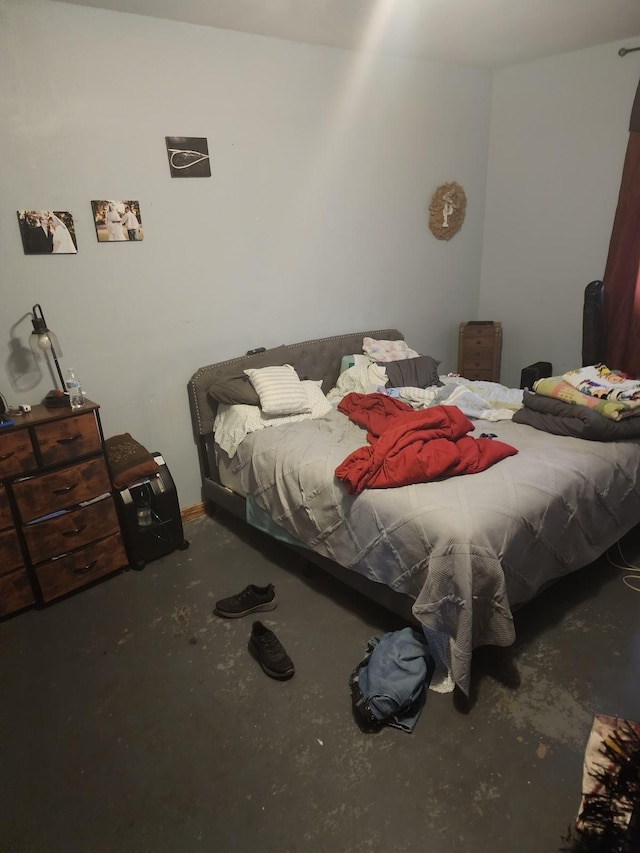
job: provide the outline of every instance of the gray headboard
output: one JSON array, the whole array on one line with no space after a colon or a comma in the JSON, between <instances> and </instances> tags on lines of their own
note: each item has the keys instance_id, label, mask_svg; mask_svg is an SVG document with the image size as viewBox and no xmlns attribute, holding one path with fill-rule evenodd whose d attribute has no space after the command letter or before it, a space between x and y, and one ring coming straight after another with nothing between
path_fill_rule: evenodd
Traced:
<instances>
[{"instance_id":1,"label":"gray headboard","mask_svg":"<svg viewBox=\"0 0 640 853\"><path fill-rule=\"evenodd\" d=\"M338 377L341 359L345 355L362 352L362 339L368 337L383 340L403 340L403 334L395 329L385 329L346 334L287 345L287 360L296 370L301 378L323 380L323 389L325 393L333 387ZM282 364L282 351L280 347L260 353L243 356L199 368L189 380L188 389L194 433L196 437L211 435L217 407L216 403L208 398L207 393L211 383L248 367L264 367L275 363ZM278 362L273 361L276 351Z\"/></svg>"}]
</instances>

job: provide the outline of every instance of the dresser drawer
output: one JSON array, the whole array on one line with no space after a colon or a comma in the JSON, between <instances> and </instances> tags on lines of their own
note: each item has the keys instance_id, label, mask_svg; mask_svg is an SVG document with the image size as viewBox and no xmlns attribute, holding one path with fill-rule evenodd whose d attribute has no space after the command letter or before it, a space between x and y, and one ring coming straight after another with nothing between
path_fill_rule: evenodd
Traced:
<instances>
[{"instance_id":1,"label":"dresser drawer","mask_svg":"<svg viewBox=\"0 0 640 853\"><path fill-rule=\"evenodd\" d=\"M23 569L7 573L0 576L0 616L5 616L16 611L33 604L35 600L32 588L27 575Z\"/></svg>"},{"instance_id":2,"label":"dresser drawer","mask_svg":"<svg viewBox=\"0 0 640 853\"><path fill-rule=\"evenodd\" d=\"M490 357L494 347L494 342L493 338L488 338L484 339L480 338L465 338L462 344L462 350L465 355L470 355L473 353L481 353L485 355L488 353Z\"/></svg>"},{"instance_id":3,"label":"dresser drawer","mask_svg":"<svg viewBox=\"0 0 640 853\"><path fill-rule=\"evenodd\" d=\"M37 426L34 430L44 466L63 462L70 461L84 455L101 450L102 445L93 411L88 413Z\"/></svg>"},{"instance_id":4,"label":"dresser drawer","mask_svg":"<svg viewBox=\"0 0 640 853\"><path fill-rule=\"evenodd\" d=\"M494 324L488 324L484 325L468 323L464 325L463 333L466 340L474 340L483 341L490 344L496 336L498 329Z\"/></svg>"},{"instance_id":5,"label":"dresser drawer","mask_svg":"<svg viewBox=\"0 0 640 853\"><path fill-rule=\"evenodd\" d=\"M0 433L0 478L9 477L35 469L37 465L28 429L20 429L7 433Z\"/></svg>"},{"instance_id":6,"label":"dresser drawer","mask_svg":"<svg viewBox=\"0 0 640 853\"><path fill-rule=\"evenodd\" d=\"M17 568L23 565L23 560L22 553L17 534L15 529L11 528L0 532L0 571L4 572L13 569Z\"/></svg>"},{"instance_id":7,"label":"dresser drawer","mask_svg":"<svg viewBox=\"0 0 640 853\"><path fill-rule=\"evenodd\" d=\"M0 485L0 531L8 527L13 526L13 521L9 504L6 489Z\"/></svg>"},{"instance_id":8,"label":"dresser drawer","mask_svg":"<svg viewBox=\"0 0 640 853\"><path fill-rule=\"evenodd\" d=\"M492 369L488 368L480 369L472 367L468 367L463 374L464 378L475 381L499 381L495 377Z\"/></svg>"},{"instance_id":9,"label":"dresser drawer","mask_svg":"<svg viewBox=\"0 0 640 853\"><path fill-rule=\"evenodd\" d=\"M494 349L491 347L482 348L465 346L462 351L462 357L465 363L470 363L478 361L491 365L493 361L494 353Z\"/></svg>"},{"instance_id":10,"label":"dresser drawer","mask_svg":"<svg viewBox=\"0 0 640 853\"><path fill-rule=\"evenodd\" d=\"M120 531L112 498L110 497L94 504L48 519L24 526L23 530L32 562L38 563L83 546L95 540Z\"/></svg>"},{"instance_id":11,"label":"dresser drawer","mask_svg":"<svg viewBox=\"0 0 640 853\"><path fill-rule=\"evenodd\" d=\"M22 520L26 522L93 498L112 490L105 460L101 457L44 475L15 482L12 486Z\"/></svg>"},{"instance_id":12,"label":"dresser drawer","mask_svg":"<svg viewBox=\"0 0 640 853\"><path fill-rule=\"evenodd\" d=\"M491 371L493 367L493 359L491 355L487 358L477 358L473 359L465 358L462 363L462 369L468 373L471 370L487 370Z\"/></svg>"},{"instance_id":13,"label":"dresser drawer","mask_svg":"<svg viewBox=\"0 0 640 853\"><path fill-rule=\"evenodd\" d=\"M38 579L44 601L49 601L123 567L127 565L127 560L120 534L119 533L63 557L47 562L36 569Z\"/></svg>"}]
</instances>

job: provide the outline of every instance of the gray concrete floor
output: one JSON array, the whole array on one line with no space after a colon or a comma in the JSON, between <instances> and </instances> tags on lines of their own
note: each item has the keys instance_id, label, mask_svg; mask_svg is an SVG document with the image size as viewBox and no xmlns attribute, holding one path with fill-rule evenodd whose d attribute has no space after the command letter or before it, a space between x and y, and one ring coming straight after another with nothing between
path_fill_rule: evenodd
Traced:
<instances>
[{"instance_id":1,"label":"gray concrete floor","mask_svg":"<svg viewBox=\"0 0 640 853\"><path fill-rule=\"evenodd\" d=\"M348 678L371 637L401 627L398 619L231 517L193 521L184 528L192 547L153 562L140 572L128 571L47 608L25 612L0 624L0 811L0 850L23 853L178 853L220 851L375 853L485 851L500 853L549 853L558 850L579 805L584 750L595 713L640 719L640 595L623 586L623 573L602 560L558 584L516 615L517 642L510 650L482 649L475 656L471 707L461 707L451 695L430 694L413 735L387 728L376 734L363 734L352 717ZM267 678L246 650L253 617L231 621L212 616L214 601L251 583L275 582L280 606L262 618L277 634L296 664L296 676L285 683ZM640 555L640 539L633 533L624 542L628 556Z\"/></svg>"}]
</instances>

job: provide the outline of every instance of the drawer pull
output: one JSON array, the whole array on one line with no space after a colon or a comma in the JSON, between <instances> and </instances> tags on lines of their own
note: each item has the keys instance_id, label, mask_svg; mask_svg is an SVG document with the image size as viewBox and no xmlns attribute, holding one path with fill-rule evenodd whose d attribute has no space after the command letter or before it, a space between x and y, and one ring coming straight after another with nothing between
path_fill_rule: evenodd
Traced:
<instances>
[{"instance_id":1,"label":"drawer pull","mask_svg":"<svg viewBox=\"0 0 640 853\"><path fill-rule=\"evenodd\" d=\"M61 445L67 445L72 443L78 440L82 437L80 433L75 434L75 435L68 437L57 439L57 443Z\"/></svg>"},{"instance_id":2,"label":"drawer pull","mask_svg":"<svg viewBox=\"0 0 640 853\"><path fill-rule=\"evenodd\" d=\"M15 454L15 450L1 456L0 457L0 462L8 459Z\"/></svg>"},{"instance_id":3,"label":"drawer pull","mask_svg":"<svg viewBox=\"0 0 640 853\"><path fill-rule=\"evenodd\" d=\"M67 486L52 490L52 493L56 495L61 495L71 491L72 490L77 487L78 483L77 482Z\"/></svg>"},{"instance_id":4,"label":"drawer pull","mask_svg":"<svg viewBox=\"0 0 640 853\"><path fill-rule=\"evenodd\" d=\"M87 525L84 524L74 529L65 531L61 534L66 537L70 537L75 536L79 534L86 529Z\"/></svg>"},{"instance_id":5,"label":"drawer pull","mask_svg":"<svg viewBox=\"0 0 640 853\"><path fill-rule=\"evenodd\" d=\"M94 567L98 561L96 558L86 565L82 567L72 570L73 574L78 575L83 575L90 571Z\"/></svg>"}]
</instances>

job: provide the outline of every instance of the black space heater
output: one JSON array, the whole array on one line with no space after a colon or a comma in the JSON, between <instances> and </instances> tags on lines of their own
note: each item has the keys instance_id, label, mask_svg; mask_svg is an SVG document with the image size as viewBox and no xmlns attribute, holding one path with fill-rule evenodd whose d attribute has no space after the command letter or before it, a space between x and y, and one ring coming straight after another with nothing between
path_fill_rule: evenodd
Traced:
<instances>
[{"instance_id":1,"label":"black space heater","mask_svg":"<svg viewBox=\"0 0 640 853\"><path fill-rule=\"evenodd\" d=\"M169 554L177 549L183 550L189 547L189 542L185 540L175 484L164 459L160 453L155 452L151 454L159 467L158 472L114 492L125 547L131 568L142 569L149 562Z\"/></svg>"},{"instance_id":2,"label":"black space heater","mask_svg":"<svg viewBox=\"0 0 640 853\"><path fill-rule=\"evenodd\" d=\"M520 388L523 389L533 390L534 383L539 379L552 376L552 363L544 361L539 361L522 369L520 380Z\"/></svg>"}]
</instances>

